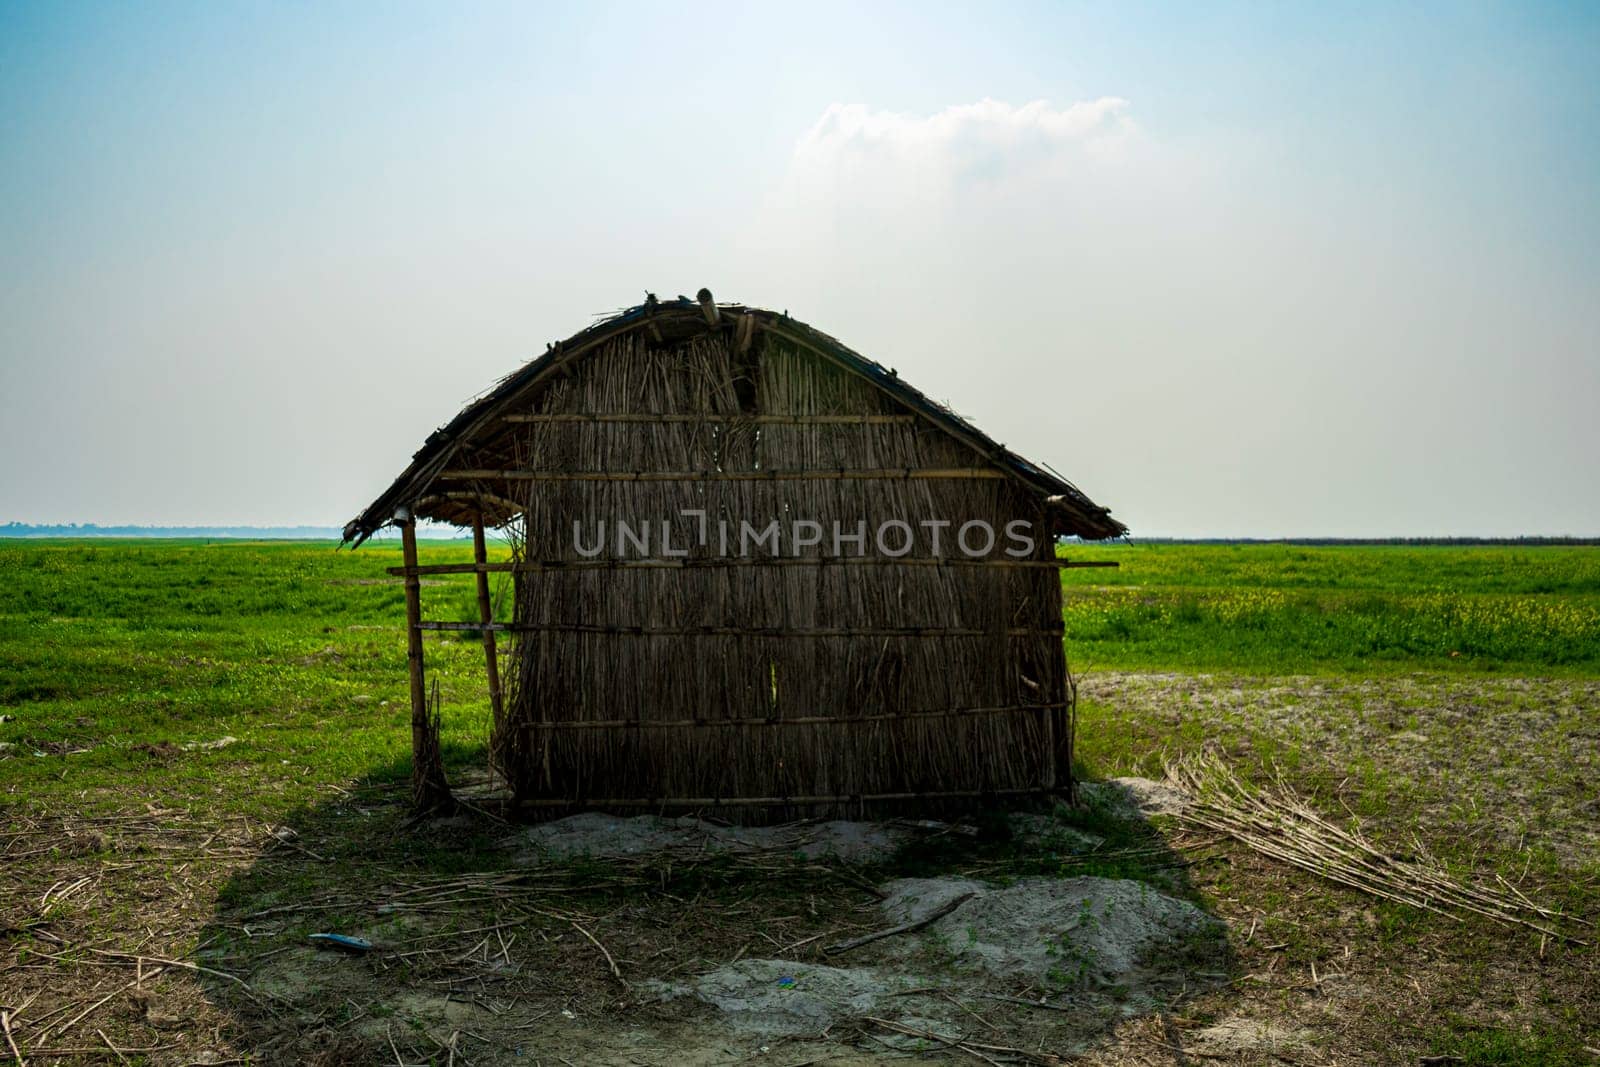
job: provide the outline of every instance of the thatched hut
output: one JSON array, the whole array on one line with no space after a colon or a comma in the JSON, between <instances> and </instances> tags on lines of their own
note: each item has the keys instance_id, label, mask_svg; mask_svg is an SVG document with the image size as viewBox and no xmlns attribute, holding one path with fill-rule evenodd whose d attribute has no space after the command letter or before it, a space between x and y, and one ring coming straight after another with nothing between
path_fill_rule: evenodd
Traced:
<instances>
[{"instance_id":1,"label":"thatched hut","mask_svg":"<svg viewBox=\"0 0 1600 1067\"><path fill-rule=\"evenodd\" d=\"M433 433L393 485L344 529L356 545L387 524L402 529L420 798L437 795L422 664L424 630L468 626L484 628L492 709L491 764L523 809L546 815L579 808L677 811L718 808L745 820L914 808L938 811L1021 794L1070 793L1073 691L1063 651L1058 537L1113 538L1126 529L1061 476L1017 456L883 367L783 313L714 302L704 289L697 300L647 301L551 347ZM419 575L476 571L482 619L474 624L424 621ZM474 528L476 564L417 566L414 524L419 518ZM489 575L507 573L512 587L510 619L490 617ZM505 528L514 548L509 562L486 561L484 527Z\"/></svg>"}]
</instances>

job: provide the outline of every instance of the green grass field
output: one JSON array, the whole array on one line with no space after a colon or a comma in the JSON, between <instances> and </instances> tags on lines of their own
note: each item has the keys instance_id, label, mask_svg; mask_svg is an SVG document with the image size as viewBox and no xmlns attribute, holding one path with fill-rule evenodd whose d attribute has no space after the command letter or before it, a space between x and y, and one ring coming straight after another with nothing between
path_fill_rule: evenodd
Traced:
<instances>
[{"instance_id":1,"label":"green grass field","mask_svg":"<svg viewBox=\"0 0 1600 1067\"><path fill-rule=\"evenodd\" d=\"M1313 547L1270 545L1073 546L1067 554L1075 559L1119 562L1119 568L1068 572L1064 612L1072 662L1091 667L1246 671L1260 673L1369 673L1424 670L1592 676L1600 672L1600 552L1590 547Z\"/></svg>"},{"instance_id":2,"label":"green grass field","mask_svg":"<svg viewBox=\"0 0 1600 1067\"><path fill-rule=\"evenodd\" d=\"M56 542L0 546L0 567L8 577L0 606L0 701L12 710L0 736L23 752L91 749L72 758L65 780L60 768L23 759L8 765L7 785L38 793L68 790L118 800L127 783L118 772L149 770L149 755L133 746L203 742L230 734L243 740L225 762L236 772L260 771L272 784L235 796L204 789L195 799L266 813L311 798L323 782L363 776L407 758L405 644L396 638L404 618L403 592L384 571L400 562L398 549L374 544L355 554L328 543ZM469 747L479 745L488 719L481 706L482 648L471 641L446 640L429 649L431 673L461 705L451 716L451 740ZM469 579L426 590L432 618L476 608ZM438 544L426 549L431 561L471 561L470 545ZM338 731L339 744L329 746L326 731ZM301 774L278 770L298 763Z\"/></svg>"},{"instance_id":3,"label":"green grass field","mask_svg":"<svg viewBox=\"0 0 1600 1067\"><path fill-rule=\"evenodd\" d=\"M172 958L248 961L260 947L238 932L237 914L326 891L336 883L493 866L491 826L436 836L402 832L409 745L402 588L384 570L399 562L398 547L378 542L352 553L325 543L0 541L0 1003L14 1009L33 994L24 1022L46 1006L88 1007L93 946L129 948L131 931ZM1575 916L1600 916L1600 549L1073 545L1072 558L1118 561L1119 568L1064 571L1066 650L1081 682L1080 773L1158 775L1163 756L1216 747L1247 777L1285 773L1328 815L1355 820L1389 848L1426 851L1463 876L1506 879ZM1568 1063L1592 1062L1600 1045L1600 966L1595 951L1367 899L1220 843L1186 859L1194 894L1236 929L1234 981L1176 1018L1179 1026L1241 1011L1307 1026L1314 1053L1342 1062ZM480 644L469 635L429 635L426 656L443 694L447 762L457 774L482 765L487 724ZM86 1023L52 1033L18 1029L27 1045L89 1060L120 1054L162 1063L204 1041L198 1030L179 1039L113 999ZM283 1062L268 1024L212 987L185 1008L245 1062ZM433 581L423 590L427 618L475 621L473 586L465 576ZM469 544L423 542L423 562L467 561ZM704 895L662 873L660 906ZM301 844L279 847L267 830L292 823ZM145 839L106 829L154 819ZM733 880L704 899L758 892ZM624 907L624 898L599 894L595 908ZM1012 854L1013 871L1036 871L1034 860Z\"/></svg>"},{"instance_id":4,"label":"green grass field","mask_svg":"<svg viewBox=\"0 0 1600 1067\"><path fill-rule=\"evenodd\" d=\"M404 648L394 632L403 618L403 594L384 569L399 563L397 547L376 543L352 553L324 543L50 541L3 544L0 567L8 578L0 592L0 704L17 708L1 739L47 747L97 740L85 769L128 757L106 740L178 742L266 730L275 750L300 754L306 726L337 716L344 742L337 751L314 749L325 774L359 775L404 757ZM1423 671L1479 676L1600 677L1600 551L1590 548L1407 548L1159 545L1071 548L1073 559L1117 561L1119 568L1065 571L1064 614L1069 661L1080 672L1141 670L1364 676ZM450 637L430 641L430 671L444 686L452 744L467 749L482 741L481 652L473 640ZM470 578L434 578L423 599L430 618L469 622L477 617ZM466 543L423 543L426 562L468 561Z\"/></svg>"}]
</instances>

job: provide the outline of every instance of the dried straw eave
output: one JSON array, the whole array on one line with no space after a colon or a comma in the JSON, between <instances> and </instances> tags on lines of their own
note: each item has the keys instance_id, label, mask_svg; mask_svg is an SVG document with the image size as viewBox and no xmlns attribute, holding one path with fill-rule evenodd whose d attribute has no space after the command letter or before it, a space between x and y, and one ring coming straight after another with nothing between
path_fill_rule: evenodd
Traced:
<instances>
[{"instance_id":1,"label":"dried straw eave","mask_svg":"<svg viewBox=\"0 0 1600 1067\"><path fill-rule=\"evenodd\" d=\"M856 374L907 411L960 442L1046 505L1056 533L1098 540L1125 535L1127 529L1065 479L1009 451L963 419L900 379L897 373L859 355L831 337L780 313L736 305L719 305L719 323L710 325L698 304L683 299L666 303L646 302L576 334L512 374L429 437L391 487L345 527L345 541L358 544L392 520L398 508L409 508L418 517L467 526L478 516L494 526L516 517L515 495L498 486L441 484L439 474L452 467L510 466L512 441L516 436L503 416L527 409L545 388L571 373L572 364L606 343L635 331L661 344L715 331L758 330Z\"/></svg>"}]
</instances>

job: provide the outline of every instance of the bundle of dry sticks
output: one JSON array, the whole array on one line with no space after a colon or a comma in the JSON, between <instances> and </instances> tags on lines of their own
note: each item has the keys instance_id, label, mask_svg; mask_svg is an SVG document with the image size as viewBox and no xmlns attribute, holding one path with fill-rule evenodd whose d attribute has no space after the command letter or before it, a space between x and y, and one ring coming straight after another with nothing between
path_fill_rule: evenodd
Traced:
<instances>
[{"instance_id":1,"label":"bundle of dry sticks","mask_svg":"<svg viewBox=\"0 0 1600 1067\"><path fill-rule=\"evenodd\" d=\"M1577 934L1580 928L1593 929L1593 922L1538 905L1515 884L1496 874L1497 888L1469 884L1455 877L1416 840L1416 858L1397 857L1376 849L1357 829L1339 825L1315 811L1280 775L1265 787L1245 783L1211 751L1167 761L1166 776L1189 795L1189 803L1178 817L1185 822L1224 833L1262 854L1312 872L1339 885L1460 920L1465 913L1476 914L1504 924L1527 927L1547 937L1587 946L1590 942Z\"/></svg>"}]
</instances>

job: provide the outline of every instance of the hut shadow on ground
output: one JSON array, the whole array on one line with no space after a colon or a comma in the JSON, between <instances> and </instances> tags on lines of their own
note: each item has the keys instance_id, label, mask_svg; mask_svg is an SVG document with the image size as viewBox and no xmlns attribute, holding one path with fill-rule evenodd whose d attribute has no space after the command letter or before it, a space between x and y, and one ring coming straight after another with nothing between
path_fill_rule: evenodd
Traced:
<instances>
[{"instance_id":1,"label":"hut shadow on ground","mask_svg":"<svg viewBox=\"0 0 1600 1067\"><path fill-rule=\"evenodd\" d=\"M303 809L287 822L296 832L226 884L197 963L240 980L207 976L206 995L232 1018L231 1045L265 1063L630 1063L726 1063L778 1053L780 1062L855 1063L909 1051L927 1059L972 1062L971 1051L1024 1063L1089 1052L1130 1021L1173 1010L1225 983L1233 965L1223 926L1194 903L1185 863L1117 785L1089 785L1080 807L982 812L959 822L923 825L905 819L867 829L822 823L747 833L689 819L587 815L540 827L510 825L479 811L414 823L405 808L407 764L382 767L337 801ZM312 946L315 932L365 938L375 949L352 953Z\"/></svg>"}]
</instances>

